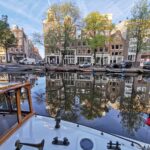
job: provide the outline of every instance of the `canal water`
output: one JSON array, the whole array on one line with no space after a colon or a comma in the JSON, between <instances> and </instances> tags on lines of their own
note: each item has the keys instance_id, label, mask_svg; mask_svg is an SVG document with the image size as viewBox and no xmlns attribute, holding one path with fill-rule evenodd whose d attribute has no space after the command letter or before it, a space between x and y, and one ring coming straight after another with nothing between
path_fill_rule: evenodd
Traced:
<instances>
[{"instance_id":1,"label":"canal water","mask_svg":"<svg viewBox=\"0 0 150 150\"><path fill-rule=\"evenodd\" d=\"M104 132L115 134L127 137L148 143L150 143L150 126L146 125L145 122L150 112L150 76L146 76L133 74L128 75L120 74L89 73L73 73L65 72L67 73L52 72L44 74L42 73L24 73L0 73L0 84L8 82L21 82L30 81L32 87L31 92L34 111L38 114L47 116L55 117L59 113L63 119L68 121L73 122L87 126Z\"/></svg>"}]
</instances>

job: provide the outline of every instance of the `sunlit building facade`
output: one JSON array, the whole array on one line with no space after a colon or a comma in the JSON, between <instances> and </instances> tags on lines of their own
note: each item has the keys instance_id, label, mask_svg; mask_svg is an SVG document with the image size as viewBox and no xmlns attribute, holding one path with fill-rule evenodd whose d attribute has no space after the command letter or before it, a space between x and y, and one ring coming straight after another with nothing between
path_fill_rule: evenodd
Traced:
<instances>
[{"instance_id":1,"label":"sunlit building facade","mask_svg":"<svg viewBox=\"0 0 150 150\"><path fill-rule=\"evenodd\" d=\"M85 40L83 31L81 31L80 35L77 36L76 26L75 28L74 26L74 40L71 41L67 48L66 53L65 51L64 61L63 63L67 65L70 64L82 64L86 62L93 64L94 64L94 56L93 51L90 47L87 40ZM64 50L63 47L63 41L59 40L61 41L56 44L59 46L59 49L54 50L49 48L45 43L45 54L46 62L49 64L60 64L62 60L62 54ZM101 47L96 48L96 64L102 65L106 65L110 63L109 42L108 44L107 42L106 46L101 48ZM47 17L43 22L43 27L44 35L45 35L49 32L49 28L50 29L55 32L55 27L59 26L58 25L58 23L53 12L50 10L49 9L47 13ZM112 22L112 16L113 15L109 14L107 15L110 22ZM111 32L106 32L107 36L111 36ZM46 39L45 40L46 42Z\"/></svg>"},{"instance_id":2,"label":"sunlit building facade","mask_svg":"<svg viewBox=\"0 0 150 150\"><path fill-rule=\"evenodd\" d=\"M16 63L20 60L27 57L32 58L34 58L38 60L42 58L41 57L37 48L35 48L31 40L29 39L28 38L23 29L24 28L20 28L16 25L14 25L11 29L12 32L17 40L17 41L16 45L13 46L8 49L8 62Z\"/></svg>"},{"instance_id":3,"label":"sunlit building facade","mask_svg":"<svg viewBox=\"0 0 150 150\"><path fill-rule=\"evenodd\" d=\"M0 63L5 63L6 61L6 50L2 47L0 47Z\"/></svg>"},{"instance_id":4,"label":"sunlit building facade","mask_svg":"<svg viewBox=\"0 0 150 150\"><path fill-rule=\"evenodd\" d=\"M119 63L123 61L124 60L125 60L127 53L126 55L127 49L127 42L123 37L120 30L117 30L115 33L111 34L110 49L109 48L110 52L110 63Z\"/></svg>"},{"instance_id":5,"label":"sunlit building facade","mask_svg":"<svg viewBox=\"0 0 150 150\"><path fill-rule=\"evenodd\" d=\"M22 59L26 57L27 57L28 53L28 41L27 37L24 32L23 28L20 28L16 25L14 25L11 30L17 40L17 44L16 45L11 47L10 49L9 47L8 54L8 62L17 62Z\"/></svg>"}]
</instances>

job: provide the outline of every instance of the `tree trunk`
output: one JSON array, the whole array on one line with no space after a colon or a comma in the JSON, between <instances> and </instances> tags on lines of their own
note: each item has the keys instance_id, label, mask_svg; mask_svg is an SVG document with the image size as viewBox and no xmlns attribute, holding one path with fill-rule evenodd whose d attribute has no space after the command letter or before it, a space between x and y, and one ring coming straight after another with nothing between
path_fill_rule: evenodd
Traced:
<instances>
[{"instance_id":1,"label":"tree trunk","mask_svg":"<svg viewBox=\"0 0 150 150\"><path fill-rule=\"evenodd\" d=\"M102 52L101 64L102 68L103 66L103 54Z\"/></svg>"},{"instance_id":2,"label":"tree trunk","mask_svg":"<svg viewBox=\"0 0 150 150\"><path fill-rule=\"evenodd\" d=\"M140 40L138 37L136 52L135 57L135 61L133 62L135 62L134 66L137 67L138 65L138 55L141 50L141 47L139 39Z\"/></svg>"},{"instance_id":3,"label":"tree trunk","mask_svg":"<svg viewBox=\"0 0 150 150\"><path fill-rule=\"evenodd\" d=\"M65 65L64 64L64 58L65 56L63 51L62 53L62 57L60 65L61 66Z\"/></svg>"},{"instance_id":4,"label":"tree trunk","mask_svg":"<svg viewBox=\"0 0 150 150\"><path fill-rule=\"evenodd\" d=\"M6 53L6 63L8 63L8 49L9 48L5 47Z\"/></svg>"},{"instance_id":5,"label":"tree trunk","mask_svg":"<svg viewBox=\"0 0 150 150\"><path fill-rule=\"evenodd\" d=\"M135 64L138 60L138 51L136 51L135 60Z\"/></svg>"},{"instance_id":6,"label":"tree trunk","mask_svg":"<svg viewBox=\"0 0 150 150\"><path fill-rule=\"evenodd\" d=\"M94 48L94 64L92 65L96 65L96 50Z\"/></svg>"}]
</instances>

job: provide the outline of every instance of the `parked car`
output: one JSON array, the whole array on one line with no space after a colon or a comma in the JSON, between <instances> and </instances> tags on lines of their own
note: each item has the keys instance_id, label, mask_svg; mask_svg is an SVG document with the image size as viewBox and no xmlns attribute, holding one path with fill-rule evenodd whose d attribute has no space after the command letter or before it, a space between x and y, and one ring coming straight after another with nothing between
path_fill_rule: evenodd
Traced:
<instances>
[{"instance_id":1,"label":"parked car","mask_svg":"<svg viewBox=\"0 0 150 150\"><path fill-rule=\"evenodd\" d=\"M121 68L121 65L118 63L112 63L112 64L105 66L108 68Z\"/></svg>"},{"instance_id":2,"label":"parked car","mask_svg":"<svg viewBox=\"0 0 150 150\"><path fill-rule=\"evenodd\" d=\"M82 68L87 68L91 66L91 63L87 62L86 63L80 64L79 67Z\"/></svg>"},{"instance_id":3,"label":"parked car","mask_svg":"<svg viewBox=\"0 0 150 150\"><path fill-rule=\"evenodd\" d=\"M145 62L143 65L143 69L150 69L150 62Z\"/></svg>"},{"instance_id":4,"label":"parked car","mask_svg":"<svg viewBox=\"0 0 150 150\"><path fill-rule=\"evenodd\" d=\"M113 63L109 65L105 66L108 68L131 68L132 66L132 62L128 61L124 61L120 63Z\"/></svg>"},{"instance_id":5,"label":"parked car","mask_svg":"<svg viewBox=\"0 0 150 150\"><path fill-rule=\"evenodd\" d=\"M32 64L36 64L36 62L34 58L25 58L19 61L20 64L26 64L27 66L27 64L31 65Z\"/></svg>"},{"instance_id":6,"label":"parked car","mask_svg":"<svg viewBox=\"0 0 150 150\"><path fill-rule=\"evenodd\" d=\"M124 61L120 63L121 68L131 68L132 66L132 62L130 61Z\"/></svg>"},{"instance_id":7,"label":"parked car","mask_svg":"<svg viewBox=\"0 0 150 150\"><path fill-rule=\"evenodd\" d=\"M39 65L44 66L45 62L42 60L40 60L36 62L36 65Z\"/></svg>"}]
</instances>

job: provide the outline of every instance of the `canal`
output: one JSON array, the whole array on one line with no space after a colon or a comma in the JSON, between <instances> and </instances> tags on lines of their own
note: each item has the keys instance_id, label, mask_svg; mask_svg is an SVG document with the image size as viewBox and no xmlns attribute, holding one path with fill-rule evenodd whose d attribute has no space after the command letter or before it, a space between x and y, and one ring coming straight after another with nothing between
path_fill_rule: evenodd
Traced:
<instances>
[{"instance_id":1,"label":"canal","mask_svg":"<svg viewBox=\"0 0 150 150\"><path fill-rule=\"evenodd\" d=\"M146 125L145 122L150 112L150 76L144 76L135 74L129 75L120 74L90 73L71 73L67 72L63 73L58 72L40 73L29 73L0 73L0 84L4 84L7 82L23 82L30 81L32 87L31 91L33 107L36 113L41 115L55 117L57 113L61 114L62 119L84 125L105 132L119 135L127 137L148 143L150 143L150 126ZM25 101L23 101L21 105L25 105Z\"/></svg>"}]
</instances>

